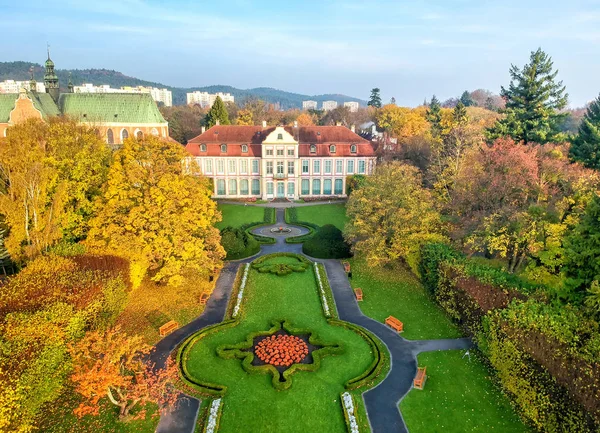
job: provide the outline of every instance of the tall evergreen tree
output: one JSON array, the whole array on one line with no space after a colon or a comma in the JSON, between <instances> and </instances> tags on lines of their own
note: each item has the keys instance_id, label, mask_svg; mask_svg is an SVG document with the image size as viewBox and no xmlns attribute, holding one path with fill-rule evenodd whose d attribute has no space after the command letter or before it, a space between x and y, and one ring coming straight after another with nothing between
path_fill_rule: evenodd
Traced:
<instances>
[{"instance_id":1,"label":"tall evergreen tree","mask_svg":"<svg viewBox=\"0 0 600 433\"><path fill-rule=\"evenodd\" d=\"M209 128L217 124L217 120L220 125L230 125L230 122L227 110L221 98L217 96L211 108L206 115L205 120L205 125Z\"/></svg>"},{"instance_id":2,"label":"tall evergreen tree","mask_svg":"<svg viewBox=\"0 0 600 433\"><path fill-rule=\"evenodd\" d=\"M440 138L442 130L441 122L442 118L441 109L441 105L439 101L435 95L433 95L428 109L426 113L426 119L430 122L432 134L434 138Z\"/></svg>"},{"instance_id":3,"label":"tall evergreen tree","mask_svg":"<svg viewBox=\"0 0 600 433\"><path fill-rule=\"evenodd\" d=\"M465 107L473 106L476 105L474 100L472 98L470 93L466 90L462 93L462 94L459 100L460 100Z\"/></svg>"},{"instance_id":4,"label":"tall evergreen tree","mask_svg":"<svg viewBox=\"0 0 600 433\"><path fill-rule=\"evenodd\" d=\"M552 59L540 48L536 51L531 53L530 62L521 69L514 65L510 68L511 81L508 89L502 87L501 96L506 100L506 107L502 111L506 116L498 121L488 132L488 138L492 139L509 136L516 141L527 143L534 142L542 144L553 141L559 141L565 139L560 131L559 126L564 116L558 112L566 106L568 99L568 95L565 91L562 81L556 81L558 70L554 71Z\"/></svg>"},{"instance_id":5,"label":"tall evergreen tree","mask_svg":"<svg viewBox=\"0 0 600 433\"><path fill-rule=\"evenodd\" d=\"M372 106L377 108L381 108L382 104L381 98L380 95L380 89L378 88L373 88L371 91L371 95L369 100L368 102L368 106Z\"/></svg>"},{"instance_id":6,"label":"tall evergreen tree","mask_svg":"<svg viewBox=\"0 0 600 433\"><path fill-rule=\"evenodd\" d=\"M453 119L456 125L462 125L466 124L468 120L468 116L467 111L465 105L462 101L462 97L457 104L453 111Z\"/></svg>"},{"instance_id":7,"label":"tall evergreen tree","mask_svg":"<svg viewBox=\"0 0 600 433\"><path fill-rule=\"evenodd\" d=\"M586 167L600 170L600 96L590 104L579 127L578 135L572 140L572 144L570 150L571 159L581 162Z\"/></svg>"},{"instance_id":8,"label":"tall evergreen tree","mask_svg":"<svg viewBox=\"0 0 600 433\"><path fill-rule=\"evenodd\" d=\"M587 207L584 215L579 223L575 228L572 234L568 236L565 242L567 259L563 269L569 278L567 284L575 293L573 297L578 300L584 294L586 289L592 285L594 281L600 281L600 196L595 195Z\"/></svg>"}]
</instances>

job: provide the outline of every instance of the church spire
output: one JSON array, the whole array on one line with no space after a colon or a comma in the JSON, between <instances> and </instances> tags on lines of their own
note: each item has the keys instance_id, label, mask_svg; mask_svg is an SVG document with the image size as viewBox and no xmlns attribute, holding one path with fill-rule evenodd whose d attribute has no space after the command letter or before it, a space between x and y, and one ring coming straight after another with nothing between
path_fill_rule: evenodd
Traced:
<instances>
[{"instance_id":1,"label":"church spire","mask_svg":"<svg viewBox=\"0 0 600 433\"><path fill-rule=\"evenodd\" d=\"M30 74L29 88L31 92L32 92L36 91L37 87L37 84L34 77L34 66L32 65L29 70Z\"/></svg>"},{"instance_id":2,"label":"church spire","mask_svg":"<svg viewBox=\"0 0 600 433\"><path fill-rule=\"evenodd\" d=\"M49 52L49 44L47 47L48 57L45 63L45 68L44 83L46 88L46 92L51 96L55 103L58 103L59 93L60 93L59 86L59 81L54 69L54 62L51 60Z\"/></svg>"},{"instance_id":3,"label":"church spire","mask_svg":"<svg viewBox=\"0 0 600 433\"><path fill-rule=\"evenodd\" d=\"M74 86L72 81L71 72L69 72L68 87L68 91L69 93L73 93L74 89Z\"/></svg>"}]
</instances>

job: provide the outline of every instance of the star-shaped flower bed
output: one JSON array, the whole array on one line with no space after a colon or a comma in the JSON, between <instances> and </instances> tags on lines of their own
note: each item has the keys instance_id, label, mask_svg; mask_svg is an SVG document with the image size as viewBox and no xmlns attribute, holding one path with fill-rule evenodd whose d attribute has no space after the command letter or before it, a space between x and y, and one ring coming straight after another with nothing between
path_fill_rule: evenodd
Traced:
<instances>
[{"instance_id":1,"label":"star-shaped flower bed","mask_svg":"<svg viewBox=\"0 0 600 433\"><path fill-rule=\"evenodd\" d=\"M316 371L320 366L321 358L326 355L340 354L343 350L340 345L322 343L316 339L309 330L294 329L286 321L280 320L272 322L272 328L267 331L250 333L245 341L234 345L219 346L217 353L222 359L242 359L242 366L247 373L273 374L272 382L274 387L281 390L288 389L292 384L291 375L296 371Z\"/></svg>"}]
</instances>

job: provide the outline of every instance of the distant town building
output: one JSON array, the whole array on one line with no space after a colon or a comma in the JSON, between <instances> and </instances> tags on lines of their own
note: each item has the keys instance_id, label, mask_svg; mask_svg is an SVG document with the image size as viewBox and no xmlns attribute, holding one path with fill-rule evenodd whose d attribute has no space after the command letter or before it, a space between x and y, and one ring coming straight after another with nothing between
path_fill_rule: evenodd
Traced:
<instances>
[{"instance_id":1,"label":"distant town building","mask_svg":"<svg viewBox=\"0 0 600 433\"><path fill-rule=\"evenodd\" d=\"M305 110L317 110L318 105L317 101L309 100L302 102L302 109Z\"/></svg>"},{"instance_id":2,"label":"distant town building","mask_svg":"<svg viewBox=\"0 0 600 433\"><path fill-rule=\"evenodd\" d=\"M359 103L354 101L347 101L349 102L344 102L344 107L346 107L348 108L350 112L357 112L359 108Z\"/></svg>"},{"instance_id":3,"label":"distant town building","mask_svg":"<svg viewBox=\"0 0 600 433\"><path fill-rule=\"evenodd\" d=\"M172 106L172 92L165 88L161 89L152 87L139 86L135 87L126 86L119 89L112 88L108 85L94 85L89 83L85 83L80 86L73 86L73 93L146 93L150 94L156 102L161 102L166 106Z\"/></svg>"},{"instance_id":4,"label":"distant town building","mask_svg":"<svg viewBox=\"0 0 600 433\"><path fill-rule=\"evenodd\" d=\"M329 111L337 108L338 104L336 101L323 101L322 105L322 109L325 111Z\"/></svg>"},{"instance_id":5,"label":"distant town building","mask_svg":"<svg viewBox=\"0 0 600 433\"><path fill-rule=\"evenodd\" d=\"M169 139L168 123L163 117L149 92L127 92L115 89L108 90L111 86L77 86L94 90L76 92L69 79L68 93L61 93L58 78L54 70L54 65L49 55L45 64L44 85L45 91L40 93L32 75L29 88L36 88L33 92L23 86L9 93L0 93L0 137L5 137L9 128L31 118L47 121L51 117L63 115L75 119L80 123L96 129L106 142L112 146L118 146L128 137L140 138L147 134Z\"/></svg>"},{"instance_id":6,"label":"distant town building","mask_svg":"<svg viewBox=\"0 0 600 433\"><path fill-rule=\"evenodd\" d=\"M223 93L219 92L212 94L206 92L195 91L191 93L187 93L187 105L199 105L204 108L207 107L212 107L217 97L220 97L223 102L229 102L234 103L234 96L229 93Z\"/></svg>"},{"instance_id":7,"label":"distant town building","mask_svg":"<svg viewBox=\"0 0 600 433\"><path fill-rule=\"evenodd\" d=\"M35 88L31 90L31 81L24 81L6 80L0 83L0 93L19 93L22 89L28 91L34 90L35 91L44 93L46 89L44 83L35 83Z\"/></svg>"}]
</instances>

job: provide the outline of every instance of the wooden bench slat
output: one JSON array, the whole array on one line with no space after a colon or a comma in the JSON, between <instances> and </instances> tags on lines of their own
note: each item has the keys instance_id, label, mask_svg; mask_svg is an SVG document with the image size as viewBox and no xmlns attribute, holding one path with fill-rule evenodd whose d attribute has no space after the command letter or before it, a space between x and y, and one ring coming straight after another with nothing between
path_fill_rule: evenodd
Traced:
<instances>
[{"instance_id":1,"label":"wooden bench slat","mask_svg":"<svg viewBox=\"0 0 600 433\"><path fill-rule=\"evenodd\" d=\"M178 323L173 320L172 320L162 325L159 329L159 333L161 336L165 336L179 327Z\"/></svg>"},{"instance_id":2,"label":"wooden bench slat","mask_svg":"<svg viewBox=\"0 0 600 433\"><path fill-rule=\"evenodd\" d=\"M392 316L390 316L385 320L385 324L389 326L393 329L399 332L403 332L403 323L399 320Z\"/></svg>"},{"instance_id":3,"label":"wooden bench slat","mask_svg":"<svg viewBox=\"0 0 600 433\"><path fill-rule=\"evenodd\" d=\"M355 296L358 302L363 300L363 293L361 289L359 288L355 288L354 290Z\"/></svg>"},{"instance_id":4,"label":"wooden bench slat","mask_svg":"<svg viewBox=\"0 0 600 433\"><path fill-rule=\"evenodd\" d=\"M418 367L417 375L416 376L413 381L413 387L422 390L426 381L427 377L426 372L426 367Z\"/></svg>"}]
</instances>

